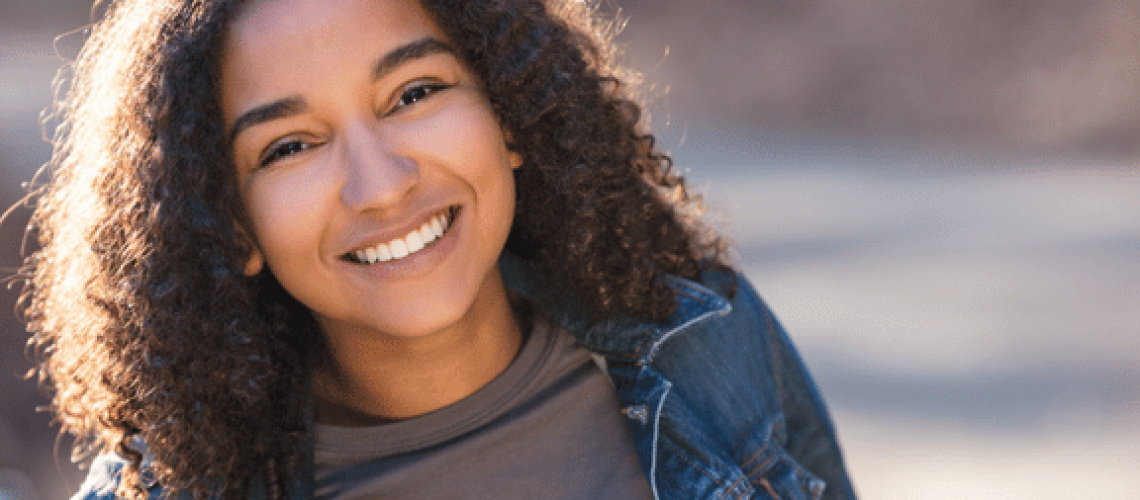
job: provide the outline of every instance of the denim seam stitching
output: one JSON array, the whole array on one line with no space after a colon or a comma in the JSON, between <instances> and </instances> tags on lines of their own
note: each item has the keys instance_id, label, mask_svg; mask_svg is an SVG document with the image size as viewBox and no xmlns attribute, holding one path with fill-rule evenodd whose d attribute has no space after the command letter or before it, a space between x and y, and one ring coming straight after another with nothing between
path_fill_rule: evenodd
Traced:
<instances>
[{"instance_id":1,"label":"denim seam stitching","mask_svg":"<svg viewBox=\"0 0 1140 500\"><path fill-rule=\"evenodd\" d=\"M706 469L696 462L690 459L686 454L676 450L675 455L679 457L692 467L694 469L701 473L712 481L712 482L721 487L725 486L724 482L719 479Z\"/></svg>"},{"instance_id":2,"label":"denim seam stitching","mask_svg":"<svg viewBox=\"0 0 1140 500\"><path fill-rule=\"evenodd\" d=\"M659 444L658 442L660 434L660 419L664 403L671 390L670 386L666 385L664 392L659 400L654 418L653 434L650 473L650 484L654 499L659 500L656 477L658 448Z\"/></svg>"},{"instance_id":3,"label":"denim seam stitching","mask_svg":"<svg viewBox=\"0 0 1140 500\"><path fill-rule=\"evenodd\" d=\"M755 452L746 460L741 465L742 469L751 469L750 464L767 454L769 457L758 467L754 470L761 471L767 470L765 465L769 465L777 453L770 452L769 449L773 447L773 442L776 435L778 435L780 429L785 425L784 421L781 417L772 425L767 429L764 444L760 449Z\"/></svg>"},{"instance_id":4,"label":"denim seam stitching","mask_svg":"<svg viewBox=\"0 0 1140 500\"><path fill-rule=\"evenodd\" d=\"M730 485L728 487L726 491L734 498L740 500L746 500L747 498L744 493L739 494L735 493L736 488L743 482L747 480L746 476L742 474L739 478L738 478Z\"/></svg>"},{"instance_id":5,"label":"denim seam stitching","mask_svg":"<svg viewBox=\"0 0 1140 500\"><path fill-rule=\"evenodd\" d=\"M760 479L760 483L764 490L775 500L780 500L781 496L772 486L770 482L767 478L761 477Z\"/></svg>"},{"instance_id":6,"label":"denim seam stitching","mask_svg":"<svg viewBox=\"0 0 1140 500\"><path fill-rule=\"evenodd\" d=\"M661 346L673 336L695 324L701 322L714 316L723 316L731 312L732 308L731 304L725 302L724 307L708 311L700 315L693 318L679 326L675 327L664 333L654 342L649 346L649 350L643 358L645 363L651 362L659 350Z\"/></svg>"}]
</instances>

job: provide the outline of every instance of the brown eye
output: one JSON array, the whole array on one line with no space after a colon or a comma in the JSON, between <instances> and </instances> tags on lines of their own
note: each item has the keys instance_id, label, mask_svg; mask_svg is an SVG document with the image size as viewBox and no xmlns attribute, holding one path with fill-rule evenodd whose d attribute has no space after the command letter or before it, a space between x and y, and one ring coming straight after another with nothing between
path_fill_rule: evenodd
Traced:
<instances>
[{"instance_id":1,"label":"brown eye","mask_svg":"<svg viewBox=\"0 0 1140 500\"><path fill-rule=\"evenodd\" d=\"M398 110L411 105L428 98L435 93L450 87L442 84L434 83L436 84L420 84L410 87L404 91L396 105L394 110Z\"/></svg>"},{"instance_id":2,"label":"brown eye","mask_svg":"<svg viewBox=\"0 0 1140 500\"><path fill-rule=\"evenodd\" d=\"M305 142L295 141L290 141L278 144L271 148L261 161L259 166L265 167L279 160L301 152L311 148L311 144Z\"/></svg>"}]
</instances>

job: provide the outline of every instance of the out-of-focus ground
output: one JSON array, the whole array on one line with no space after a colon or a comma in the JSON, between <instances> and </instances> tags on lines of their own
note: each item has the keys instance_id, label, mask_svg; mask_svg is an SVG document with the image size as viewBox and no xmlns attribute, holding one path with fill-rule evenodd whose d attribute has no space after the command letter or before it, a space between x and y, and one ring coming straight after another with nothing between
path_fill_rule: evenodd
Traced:
<instances>
[{"instance_id":1,"label":"out-of-focus ground","mask_svg":"<svg viewBox=\"0 0 1140 500\"><path fill-rule=\"evenodd\" d=\"M911 3L759 0L691 2L656 0L621 3L631 23L621 38L633 62L654 84L651 112L662 142L708 201L711 219L735 242L735 258L792 334L830 404L857 490L868 499L1140 499L1140 251L1140 84L1140 17L1135 3L1106 1L917 0ZM50 40L87 20L87 8L62 0L0 0L0 204L7 208L22 194L20 187L49 156L36 116L50 102L50 81L59 63ZM67 439L58 448L49 417L32 409L46 403L31 383L18 378L30 365L22 353L26 333L11 313L17 291L0 288L0 465L21 469L33 478L41 499L65 498L77 488L82 474L68 461ZM0 269L6 277L16 268L26 210L19 210L0 227ZM61 41L58 52L74 55L74 37Z\"/></svg>"}]
</instances>

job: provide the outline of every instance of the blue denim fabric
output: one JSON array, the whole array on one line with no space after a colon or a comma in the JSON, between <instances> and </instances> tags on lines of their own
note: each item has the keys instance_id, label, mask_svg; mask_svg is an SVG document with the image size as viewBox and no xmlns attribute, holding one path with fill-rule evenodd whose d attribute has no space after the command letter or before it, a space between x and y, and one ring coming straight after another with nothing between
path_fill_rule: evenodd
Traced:
<instances>
[{"instance_id":1,"label":"blue denim fabric","mask_svg":"<svg viewBox=\"0 0 1140 500\"><path fill-rule=\"evenodd\" d=\"M600 355L616 387L644 469L657 499L855 499L826 407L786 333L743 276L713 271L705 272L699 284L671 276L669 283L678 298L677 312L667 321L660 324L619 317L591 327L572 299L542 287L521 264L508 257L500 261L507 285L534 301L552 305L554 319L568 328L584 347Z\"/></svg>"},{"instance_id":2,"label":"blue denim fabric","mask_svg":"<svg viewBox=\"0 0 1140 500\"><path fill-rule=\"evenodd\" d=\"M660 324L619 317L592 326L569 297L543 286L521 263L507 255L501 262L505 283L525 297L545 305L554 320L568 328L584 347L599 355L617 390L642 464L657 500L730 499L855 499L826 408L816 388L782 328L743 276L708 271L698 283L670 277L669 285L677 292L678 306L675 316ZM111 499L122 460L115 457L100 457L75 499ZM311 471L292 486L293 498L311 498ZM727 298L735 280L736 292L731 301ZM254 491L250 498L264 498L262 491Z\"/></svg>"}]
</instances>

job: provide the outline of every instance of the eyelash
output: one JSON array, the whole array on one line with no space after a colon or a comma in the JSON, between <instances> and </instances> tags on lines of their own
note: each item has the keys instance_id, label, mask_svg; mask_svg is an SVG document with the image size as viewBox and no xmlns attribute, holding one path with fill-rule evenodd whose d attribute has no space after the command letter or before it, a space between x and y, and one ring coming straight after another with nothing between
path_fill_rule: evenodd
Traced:
<instances>
[{"instance_id":1,"label":"eyelash","mask_svg":"<svg viewBox=\"0 0 1140 500\"><path fill-rule=\"evenodd\" d=\"M307 142L303 142L298 140L290 140L286 142L276 144L270 147L265 155L258 164L263 168L281 159L311 148L312 144Z\"/></svg>"},{"instance_id":2,"label":"eyelash","mask_svg":"<svg viewBox=\"0 0 1140 500\"><path fill-rule=\"evenodd\" d=\"M451 85L439 83L417 83L405 89L389 114L397 112L431 97L440 91L448 89ZM270 147L259 162L260 167L266 167L282 159L315 147L314 143L297 140L290 140L275 144Z\"/></svg>"},{"instance_id":3,"label":"eyelash","mask_svg":"<svg viewBox=\"0 0 1140 500\"><path fill-rule=\"evenodd\" d=\"M425 99L429 98L438 92L449 88L452 86L442 83L434 82L432 83L417 83L405 89L391 112L395 112ZM418 95L415 97L410 97L414 94Z\"/></svg>"}]
</instances>

